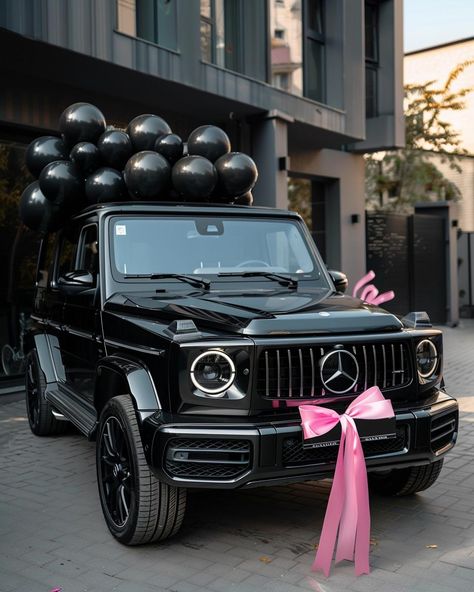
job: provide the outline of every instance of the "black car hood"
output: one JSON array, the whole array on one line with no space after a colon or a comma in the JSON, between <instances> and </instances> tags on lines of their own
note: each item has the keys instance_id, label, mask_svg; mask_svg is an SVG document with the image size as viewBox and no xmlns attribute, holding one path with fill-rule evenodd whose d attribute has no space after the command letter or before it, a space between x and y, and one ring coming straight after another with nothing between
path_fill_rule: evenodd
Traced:
<instances>
[{"instance_id":1,"label":"black car hood","mask_svg":"<svg viewBox=\"0 0 474 592\"><path fill-rule=\"evenodd\" d=\"M180 319L193 319L198 329L218 329L250 336L324 333L322 334L385 331L399 331L402 327L401 322L393 315L377 307L371 306L351 297L317 289L300 289L294 292L285 290L240 293L232 292L173 292L161 294L146 292L131 292L113 295L105 304L106 311L131 315L167 323Z\"/></svg>"}]
</instances>

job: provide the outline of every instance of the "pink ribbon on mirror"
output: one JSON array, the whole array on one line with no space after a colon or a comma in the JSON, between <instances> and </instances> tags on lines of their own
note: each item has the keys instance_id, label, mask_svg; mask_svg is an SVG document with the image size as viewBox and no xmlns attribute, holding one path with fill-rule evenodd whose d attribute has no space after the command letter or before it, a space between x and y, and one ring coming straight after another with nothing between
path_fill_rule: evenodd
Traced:
<instances>
[{"instance_id":1,"label":"pink ribbon on mirror","mask_svg":"<svg viewBox=\"0 0 474 592\"><path fill-rule=\"evenodd\" d=\"M372 284L366 285L375 278L375 273L371 270L358 281L355 285L352 293L353 297L358 298L372 305L378 306L395 298L395 294L392 290L379 294L379 290ZM362 290L359 296L358 294L359 290Z\"/></svg>"},{"instance_id":2,"label":"pink ribbon on mirror","mask_svg":"<svg viewBox=\"0 0 474 592\"><path fill-rule=\"evenodd\" d=\"M337 538L336 562L343 560L355 560L355 575L369 574L370 522L370 512L367 473L363 449L354 419L381 419L394 417L394 412L390 401L385 399L378 387L374 386L366 390L353 401L342 415L331 409L313 405L303 405L299 407L304 438L307 439L322 436L340 423L341 427L341 434L334 477L315 560L312 567L313 571L321 570L328 578Z\"/></svg>"}]
</instances>

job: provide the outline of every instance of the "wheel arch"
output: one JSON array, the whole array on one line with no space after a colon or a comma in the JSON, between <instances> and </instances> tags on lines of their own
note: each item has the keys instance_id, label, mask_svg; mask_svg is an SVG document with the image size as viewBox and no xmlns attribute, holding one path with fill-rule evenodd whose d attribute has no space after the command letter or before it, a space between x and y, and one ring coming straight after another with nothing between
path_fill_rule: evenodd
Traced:
<instances>
[{"instance_id":1,"label":"wheel arch","mask_svg":"<svg viewBox=\"0 0 474 592\"><path fill-rule=\"evenodd\" d=\"M39 369L42 373L45 379L46 383L51 383L58 380L55 365L53 359L48 336L46 333L37 333L33 334L29 334L25 342L25 356L32 350L36 350L39 365Z\"/></svg>"},{"instance_id":2,"label":"wheel arch","mask_svg":"<svg viewBox=\"0 0 474 592\"><path fill-rule=\"evenodd\" d=\"M143 365L121 354L115 354L104 358L97 364L94 394L94 403L98 417L107 402L113 397L122 394L130 395L139 418L142 419L153 412L161 409L161 403L153 380L148 369Z\"/></svg>"}]
</instances>

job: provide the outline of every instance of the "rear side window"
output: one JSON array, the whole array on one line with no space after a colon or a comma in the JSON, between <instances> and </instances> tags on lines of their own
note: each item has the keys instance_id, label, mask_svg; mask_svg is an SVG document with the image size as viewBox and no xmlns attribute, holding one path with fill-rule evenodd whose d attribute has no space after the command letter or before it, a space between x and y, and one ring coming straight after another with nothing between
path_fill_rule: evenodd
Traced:
<instances>
[{"instance_id":1,"label":"rear side window","mask_svg":"<svg viewBox=\"0 0 474 592\"><path fill-rule=\"evenodd\" d=\"M62 232L58 256L56 278L63 276L67 273L77 269L76 265L77 249L78 251L79 228L70 228Z\"/></svg>"},{"instance_id":2,"label":"rear side window","mask_svg":"<svg viewBox=\"0 0 474 592\"><path fill-rule=\"evenodd\" d=\"M37 272L37 286L44 289L48 284L49 279L53 268L54 250L56 242L56 235L50 234L41 241L40 249Z\"/></svg>"}]
</instances>

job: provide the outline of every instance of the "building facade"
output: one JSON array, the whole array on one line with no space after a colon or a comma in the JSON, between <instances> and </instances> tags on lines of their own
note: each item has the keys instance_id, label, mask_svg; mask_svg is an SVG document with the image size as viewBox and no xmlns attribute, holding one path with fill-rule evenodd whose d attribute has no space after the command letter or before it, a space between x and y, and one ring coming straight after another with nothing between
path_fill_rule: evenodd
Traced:
<instances>
[{"instance_id":1,"label":"building facade","mask_svg":"<svg viewBox=\"0 0 474 592\"><path fill-rule=\"evenodd\" d=\"M364 177L363 153L404 145L402 70L402 0L4 0L0 4L0 41L2 49L0 107L0 247L7 268L0 290L0 341L19 349L31 299L31 287L34 280L34 253L38 239L20 226L16 211L19 195L29 179L22 162L26 145L36 136L57 132L57 120L64 107L76 101L94 102L104 113L109 123L123 128L138 113L155 113L162 116L184 140L194 127L211 122L226 129L234 148L251 154L259 167L259 180L254 192L255 204L297 209L303 215L329 267L344 270L352 283L365 272Z\"/></svg>"}]
</instances>

